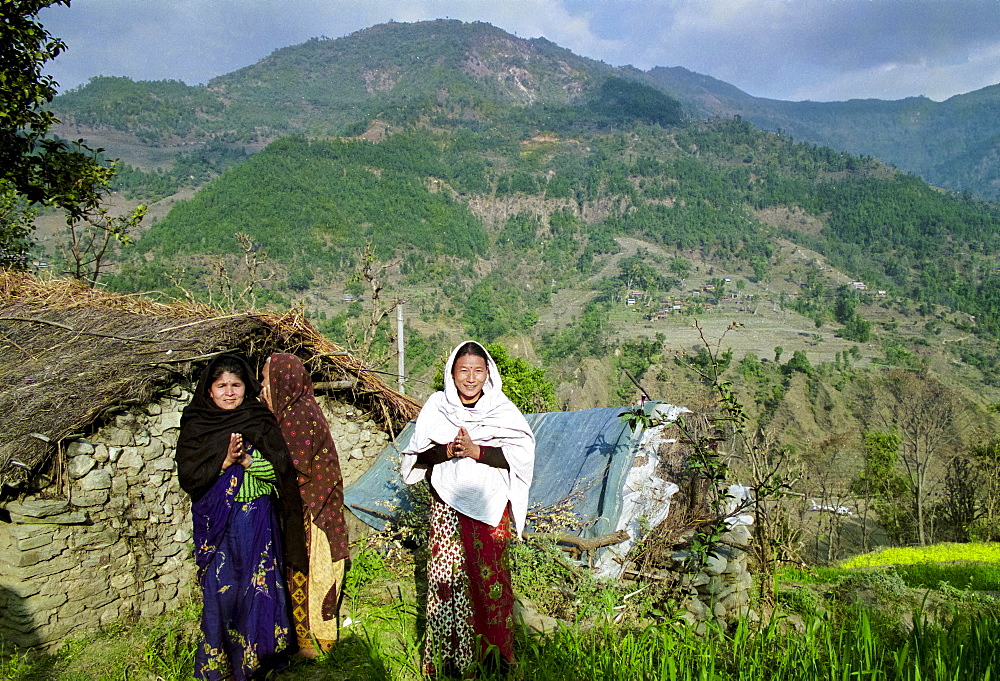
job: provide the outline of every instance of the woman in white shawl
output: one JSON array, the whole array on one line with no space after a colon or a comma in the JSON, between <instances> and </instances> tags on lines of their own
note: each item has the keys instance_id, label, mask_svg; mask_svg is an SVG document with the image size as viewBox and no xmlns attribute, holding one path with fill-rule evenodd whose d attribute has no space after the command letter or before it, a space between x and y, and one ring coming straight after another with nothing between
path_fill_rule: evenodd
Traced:
<instances>
[{"instance_id":1,"label":"woman in white shawl","mask_svg":"<svg viewBox=\"0 0 1000 681\"><path fill-rule=\"evenodd\" d=\"M534 463L534 435L519 409L504 395L497 365L483 346L471 340L456 347L445 365L445 390L431 395L419 414L413 435L403 452L401 474L408 485L428 477L434 500L431 508L424 671L429 675L464 675L478 662L489 658L503 669L513 664L513 595L506 551L514 531L520 537L524 527Z\"/></svg>"}]
</instances>

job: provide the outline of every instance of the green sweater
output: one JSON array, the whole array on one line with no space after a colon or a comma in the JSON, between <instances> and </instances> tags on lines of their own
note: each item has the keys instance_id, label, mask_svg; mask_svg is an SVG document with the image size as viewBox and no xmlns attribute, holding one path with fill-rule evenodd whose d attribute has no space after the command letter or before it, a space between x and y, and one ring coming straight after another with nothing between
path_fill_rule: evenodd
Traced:
<instances>
[{"instance_id":1,"label":"green sweater","mask_svg":"<svg viewBox=\"0 0 1000 681\"><path fill-rule=\"evenodd\" d=\"M248 502L268 494L276 493L276 486L272 483L276 482L276 475L272 463L263 458L255 448L251 453L251 463L247 466L243 481L235 497L236 502Z\"/></svg>"}]
</instances>

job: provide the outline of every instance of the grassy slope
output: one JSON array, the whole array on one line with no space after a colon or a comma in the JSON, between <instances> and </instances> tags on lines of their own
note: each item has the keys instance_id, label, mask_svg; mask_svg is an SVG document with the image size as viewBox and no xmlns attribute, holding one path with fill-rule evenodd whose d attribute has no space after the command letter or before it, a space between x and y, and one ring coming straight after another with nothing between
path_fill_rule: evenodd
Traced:
<instances>
[{"instance_id":1,"label":"grassy slope","mask_svg":"<svg viewBox=\"0 0 1000 681\"><path fill-rule=\"evenodd\" d=\"M547 637L519 632L517 643L523 672L532 679L625 678L714 679L749 678L811 681L821 679L888 675L899 680L934 678L934 668L979 679L1000 662L992 641L996 635L996 600L987 592L998 590L995 565L934 563L915 569L784 571L780 577L777 607L754 606L766 616L758 626L747 621L724 636L695 634L693 629L677 625L648 626L658 620L670 621L671 606L648 596L657 590L649 585L636 593L635 584L603 585L587 590L578 582L572 608L577 620ZM341 616L353 618L334 650L317 661L300 661L274 677L286 681L310 681L329 678L368 680L420 678L419 569L410 555L389 562L369 551L358 556ZM119 681L139 679L174 681L190 678L198 631L196 606L131 626L117 624L90 639L70 641L57 655L0 656L0 676L9 681ZM515 565L516 580L532 593L566 589L564 574L556 564L541 562L529 572Z\"/></svg>"}]
</instances>

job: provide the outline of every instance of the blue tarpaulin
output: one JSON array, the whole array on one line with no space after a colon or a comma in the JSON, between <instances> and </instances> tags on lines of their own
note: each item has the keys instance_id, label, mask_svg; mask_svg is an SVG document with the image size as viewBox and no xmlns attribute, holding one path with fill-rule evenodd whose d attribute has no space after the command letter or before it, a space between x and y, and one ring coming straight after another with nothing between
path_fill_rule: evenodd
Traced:
<instances>
[{"instance_id":1,"label":"blue tarpaulin","mask_svg":"<svg viewBox=\"0 0 1000 681\"><path fill-rule=\"evenodd\" d=\"M536 457L533 482L529 494L529 508L555 504L575 493L572 508L579 518L590 523L582 536L593 537L614 531L622 508L622 486L633 461L640 434L634 435L628 425L618 417L624 408L612 407L576 411L529 414L526 418L536 437ZM399 474L400 451L408 442L413 430L412 421L379 456L371 468L345 490L345 503L360 519L379 530L384 529L387 520L406 504L407 495L399 493L404 487Z\"/></svg>"}]
</instances>

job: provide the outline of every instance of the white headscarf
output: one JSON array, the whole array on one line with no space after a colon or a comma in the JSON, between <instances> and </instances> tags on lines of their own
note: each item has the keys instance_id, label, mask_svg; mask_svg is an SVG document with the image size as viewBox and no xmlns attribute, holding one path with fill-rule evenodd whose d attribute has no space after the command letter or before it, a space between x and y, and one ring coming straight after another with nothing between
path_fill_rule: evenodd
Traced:
<instances>
[{"instance_id":1,"label":"white headscarf","mask_svg":"<svg viewBox=\"0 0 1000 681\"><path fill-rule=\"evenodd\" d=\"M496 363L481 345L467 340L453 350L444 368L445 390L434 394L428 399L418 416L413 434L403 452L401 472L405 484L414 484L425 477L425 467L415 467L417 453L427 450L435 444L446 444L454 440L460 427L464 427L475 444L486 446L501 447L510 470L488 466L468 457L454 458L432 466L431 483L441 500L459 512L494 527L498 525L509 502L518 537L523 532L528 504L528 495L533 473L535 440L529 425L518 409L501 390L502 382ZM458 350L469 341L482 348L487 359L488 375L482 395L474 407L468 408L461 403L452 373Z\"/></svg>"}]
</instances>

